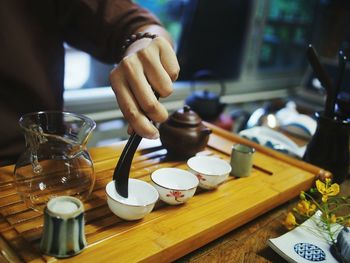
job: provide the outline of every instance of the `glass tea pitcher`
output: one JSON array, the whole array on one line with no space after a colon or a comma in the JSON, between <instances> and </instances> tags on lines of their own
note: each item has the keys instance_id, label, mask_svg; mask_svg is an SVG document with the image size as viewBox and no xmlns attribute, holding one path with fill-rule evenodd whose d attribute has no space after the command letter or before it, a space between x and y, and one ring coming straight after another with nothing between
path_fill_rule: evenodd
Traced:
<instances>
[{"instance_id":1,"label":"glass tea pitcher","mask_svg":"<svg viewBox=\"0 0 350 263\"><path fill-rule=\"evenodd\" d=\"M63 195L68 195L77 197L82 200L86 199L92 191L94 185L95 179L93 163L86 147L89 136L96 125L94 121L84 116L67 112L53 111L44 111L27 114L21 117L19 123L24 132L26 144L25 150L20 156L15 166L15 180L17 191L28 207L38 210L43 210L48 200L53 197Z\"/></svg>"}]
</instances>

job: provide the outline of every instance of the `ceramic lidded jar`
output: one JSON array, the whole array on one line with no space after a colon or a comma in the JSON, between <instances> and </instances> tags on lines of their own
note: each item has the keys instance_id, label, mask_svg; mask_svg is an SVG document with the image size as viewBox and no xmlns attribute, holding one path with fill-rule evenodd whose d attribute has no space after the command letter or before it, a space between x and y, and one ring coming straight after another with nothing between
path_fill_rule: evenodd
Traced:
<instances>
[{"instance_id":1,"label":"ceramic lidded jar","mask_svg":"<svg viewBox=\"0 0 350 263\"><path fill-rule=\"evenodd\" d=\"M166 122L162 123L159 128L160 135L160 139L163 145L167 150L169 155L175 156L178 159L185 159L192 156L201 151L206 147L209 137L211 130L205 126L202 122L202 120L196 112L192 111L189 106L185 106L178 110L171 115Z\"/></svg>"}]
</instances>

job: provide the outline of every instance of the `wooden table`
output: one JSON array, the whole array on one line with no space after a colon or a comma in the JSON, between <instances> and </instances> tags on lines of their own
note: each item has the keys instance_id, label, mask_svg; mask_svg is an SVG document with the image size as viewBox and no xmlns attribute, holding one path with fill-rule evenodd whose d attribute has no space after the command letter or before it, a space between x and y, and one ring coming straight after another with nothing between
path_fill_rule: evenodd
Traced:
<instances>
[{"instance_id":1,"label":"wooden table","mask_svg":"<svg viewBox=\"0 0 350 263\"><path fill-rule=\"evenodd\" d=\"M288 212L293 208L294 208L300 199L299 198L295 198L255 219L248 223L234 230L212 242L185 256L176 261L180 263L191 262L205 263L220 262L254 263L265 262L282 263L287 262L268 246L267 245L267 240L271 238L277 237L287 232L287 231L282 225ZM350 196L350 181L348 178L341 186L341 191L340 195L346 196Z\"/></svg>"},{"instance_id":2,"label":"wooden table","mask_svg":"<svg viewBox=\"0 0 350 263\"><path fill-rule=\"evenodd\" d=\"M298 196L301 190L309 189L318 175L326 173L322 169L294 159L241 138L211 125L207 124L213 130L205 154L214 155L228 161L233 143L243 143L254 146L257 150L254 157L254 168L251 177L238 179L231 177L215 191L198 190L195 196L185 204L180 206L170 206L158 201L155 209L142 220L131 222L123 221L110 212L106 203L104 188L107 182L111 180L113 171L124 144L113 147L95 148L90 151L94 162L97 180L91 199L85 203L86 215L86 235L89 246L81 254L63 261L82 262L133 262L137 261L158 262L180 261L233 262L282 261L266 247L266 240L285 232L281 225L289 205L287 202ZM0 168L0 210L1 216L0 229L2 253L10 260L33 262L53 262L58 259L40 253L38 247L42 229L42 215L27 209L15 192L13 180L13 166ZM157 141L144 140L134 158L131 173L132 177L148 181L151 172L162 167L175 167L187 169L185 161L167 159L166 152Z\"/></svg>"}]
</instances>

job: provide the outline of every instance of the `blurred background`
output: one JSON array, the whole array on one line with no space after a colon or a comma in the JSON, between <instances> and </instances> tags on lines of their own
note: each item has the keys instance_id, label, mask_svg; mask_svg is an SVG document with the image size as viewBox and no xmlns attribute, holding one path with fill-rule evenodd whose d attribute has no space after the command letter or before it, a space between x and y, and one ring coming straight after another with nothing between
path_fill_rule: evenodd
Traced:
<instances>
[{"instance_id":1,"label":"blurred background","mask_svg":"<svg viewBox=\"0 0 350 263\"><path fill-rule=\"evenodd\" d=\"M207 0L138 0L137 3L156 14L171 34L175 42L175 46L181 69L179 80L174 85L174 93L168 98L162 101L170 112L181 108L185 103L195 107L198 100L216 103L217 107L214 115L198 110L202 118L232 132L237 133L245 129L260 125L265 125L275 129L279 124L276 118L263 118L280 110L292 107L300 113L308 115L312 118L314 112L323 109L324 99L324 90L310 68L306 55L307 45L312 44L317 51L321 61L333 80L337 79L338 53L340 48L347 48L350 40L350 0L224 0L217 1ZM90 142L90 146L100 146L110 144L128 138L126 127L112 91L109 86L108 77L113 65L104 64L87 54L66 45L65 89L65 109L90 116L97 122L97 127ZM350 94L350 75L347 68L341 92L346 103Z\"/></svg>"}]
</instances>

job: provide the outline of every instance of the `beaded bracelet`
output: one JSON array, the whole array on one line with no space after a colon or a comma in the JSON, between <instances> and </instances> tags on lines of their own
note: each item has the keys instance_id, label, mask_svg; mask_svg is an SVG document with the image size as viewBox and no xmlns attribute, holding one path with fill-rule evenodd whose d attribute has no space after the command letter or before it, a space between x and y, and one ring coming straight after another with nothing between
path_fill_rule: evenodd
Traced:
<instances>
[{"instance_id":1,"label":"beaded bracelet","mask_svg":"<svg viewBox=\"0 0 350 263\"><path fill-rule=\"evenodd\" d=\"M143 38L148 38L153 39L157 37L157 35L156 34L152 34L148 32L139 32L135 34L133 34L128 38L125 41L123 46L122 47L123 50L125 50L132 44L138 40L139 40Z\"/></svg>"}]
</instances>

